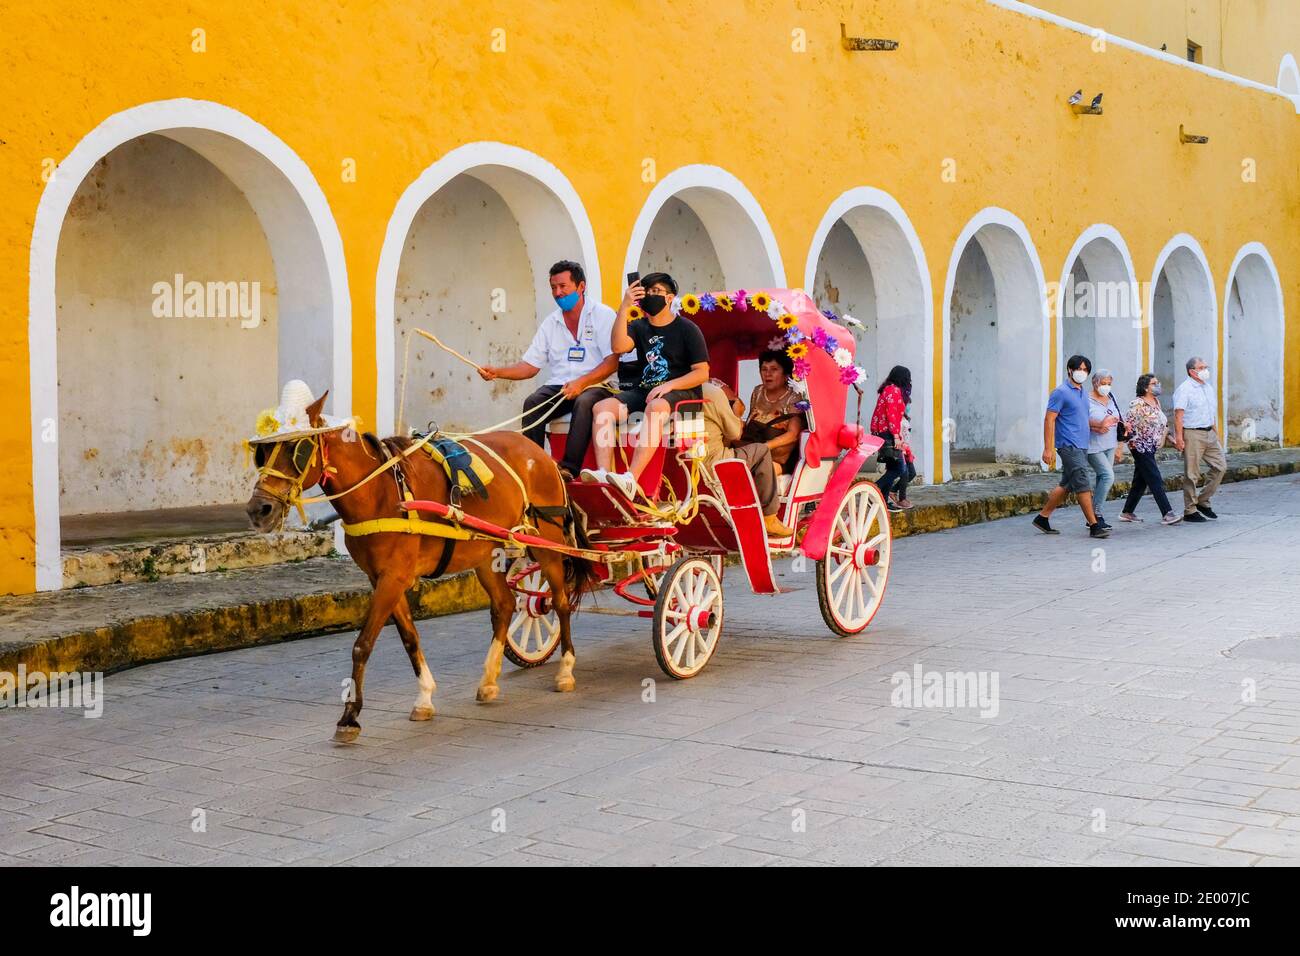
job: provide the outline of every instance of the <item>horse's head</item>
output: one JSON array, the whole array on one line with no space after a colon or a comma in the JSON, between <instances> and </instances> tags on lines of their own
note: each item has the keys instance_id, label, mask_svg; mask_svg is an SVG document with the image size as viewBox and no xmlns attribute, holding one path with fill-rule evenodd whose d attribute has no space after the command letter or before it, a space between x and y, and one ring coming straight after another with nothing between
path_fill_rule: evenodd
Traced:
<instances>
[{"instance_id":1,"label":"horse's head","mask_svg":"<svg viewBox=\"0 0 1300 956\"><path fill-rule=\"evenodd\" d=\"M318 484L324 473L323 434L317 433L278 441L257 442L253 446L255 464L258 470L258 480L245 508L251 524L257 532L276 531L282 526L290 506L298 507L302 490ZM308 419L313 429L325 426L321 413L328 391L307 407Z\"/></svg>"}]
</instances>

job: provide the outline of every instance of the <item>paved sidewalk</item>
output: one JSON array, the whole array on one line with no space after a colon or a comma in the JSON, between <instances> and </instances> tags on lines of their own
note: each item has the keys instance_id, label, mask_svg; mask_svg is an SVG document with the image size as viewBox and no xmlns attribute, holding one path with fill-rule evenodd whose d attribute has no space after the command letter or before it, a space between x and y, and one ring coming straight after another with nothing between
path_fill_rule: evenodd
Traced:
<instances>
[{"instance_id":1,"label":"paved sidewalk","mask_svg":"<svg viewBox=\"0 0 1300 956\"><path fill-rule=\"evenodd\" d=\"M365 577L345 555L241 570L170 576L152 582L74 589L35 595L0 597L0 670L112 670L171 658L258 645L360 627L368 606L370 589ZM892 519L895 538L1036 511L1058 479L1057 474L1034 474L918 487L910 494L918 507ZM422 618L486 607L486 598L471 573L454 578L422 582L409 598L416 618ZM1300 471L1300 448L1232 455L1227 482ZM1113 497L1126 494L1132 465L1118 467ZM1180 485L1178 461L1162 464L1172 496Z\"/></svg>"},{"instance_id":2,"label":"paved sidewalk","mask_svg":"<svg viewBox=\"0 0 1300 956\"><path fill-rule=\"evenodd\" d=\"M503 673L501 699L482 706L472 700L489 629L482 611L421 622L424 648L439 684L432 723L407 721L416 683L392 629L382 634L368 674L362 737L350 748L329 743L353 637L340 635L151 665L108 677L104 716L90 720L68 710L0 710L0 863L432 864L684 863L801 865L825 863L977 864L1293 865L1300 861L1300 630L1295 615L1300 476L1228 485L1214 501L1222 519L1199 526L1120 526L1106 543L1087 540L1073 510L1062 513L1060 538L1037 535L1021 517L897 541L888 596L869 632L854 639L835 639L820 621L811 573L782 562L787 595L756 598L729 569L724 639L705 674L684 683L666 680L655 665L646 621L608 613L581 614L576 626L578 690L565 696L550 690L555 666ZM998 714L983 718L975 707L893 707L894 674L927 671L998 676Z\"/></svg>"}]
</instances>

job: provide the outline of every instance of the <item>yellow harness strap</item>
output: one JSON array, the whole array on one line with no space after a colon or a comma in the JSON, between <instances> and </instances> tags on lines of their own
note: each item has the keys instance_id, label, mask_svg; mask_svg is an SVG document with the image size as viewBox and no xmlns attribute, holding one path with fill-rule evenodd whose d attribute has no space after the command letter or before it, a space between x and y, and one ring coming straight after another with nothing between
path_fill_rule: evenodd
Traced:
<instances>
[{"instance_id":1,"label":"yellow harness strap","mask_svg":"<svg viewBox=\"0 0 1300 956\"><path fill-rule=\"evenodd\" d=\"M372 534L389 532L419 534L461 540L471 540L477 535L465 528L440 522L420 519L413 510L406 518L393 517L373 519L353 524L342 524L344 534L351 536L363 536Z\"/></svg>"}]
</instances>

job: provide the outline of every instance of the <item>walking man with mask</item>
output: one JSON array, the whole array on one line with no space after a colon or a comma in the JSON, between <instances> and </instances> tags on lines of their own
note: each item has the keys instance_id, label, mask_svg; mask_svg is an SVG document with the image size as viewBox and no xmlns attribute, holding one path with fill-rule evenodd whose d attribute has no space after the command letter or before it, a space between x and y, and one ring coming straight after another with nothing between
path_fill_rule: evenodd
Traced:
<instances>
[{"instance_id":1,"label":"walking man with mask","mask_svg":"<svg viewBox=\"0 0 1300 956\"><path fill-rule=\"evenodd\" d=\"M567 413L571 416L561 470L566 480L572 480L580 471L591 437L594 406L612 393L602 385L618 370L619 358L611 349L611 334L616 313L606 305L587 300L584 269L576 262L565 260L555 263L549 271L551 293L558 307L543 319L521 361L509 366L485 366L479 374L486 382L498 379L525 380L545 371L545 383L524 399L524 434L544 449L547 423ZM565 397L542 415L533 412L562 392Z\"/></svg>"},{"instance_id":2,"label":"walking man with mask","mask_svg":"<svg viewBox=\"0 0 1300 956\"><path fill-rule=\"evenodd\" d=\"M1044 450L1041 461L1052 469L1059 453L1062 463L1062 475L1059 486L1052 490L1043 509L1033 520L1034 527L1044 534L1055 535L1060 533L1050 525L1049 518L1053 511L1063 503L1070 492L1075 493L1093 538L1107 538L1112 528L1095 514L1093 504L1093 481L1088 462L1090 431L1089 397L1084 388L1091 372L1091 360L1081 355L1073 355L1067 361L1067 379L1053 391L1049 399L1044 424Z\"/></svg>"},{"instance_id":3,"label":"walking man with mask","mask_svg":"<svg viewBox=\"0 0 1300 956\"><path fill-rule=\"evenodd\" d=\"M1184 486L1184 522L1201 523L1218 517L1209 504L1226 471L1226 458L1216 430L1217 416L1217 394L1210 382L1211 375L1208 362L1196 355L1186 362L1187 377L1174 391L1174 444L1183 455L1185 465ZM1202 462L1209 468L1206 479L1198 495L1197 490Z\"/></svg>"}]
</instances>

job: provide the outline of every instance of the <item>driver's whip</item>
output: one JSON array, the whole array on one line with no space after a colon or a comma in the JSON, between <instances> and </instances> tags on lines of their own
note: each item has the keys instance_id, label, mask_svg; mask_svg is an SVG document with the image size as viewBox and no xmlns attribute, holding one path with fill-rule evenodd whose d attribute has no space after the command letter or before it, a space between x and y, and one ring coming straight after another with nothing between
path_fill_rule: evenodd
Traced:
<instances>
[{"instance_id":1,"label":"driver's whip","mask_svg":"<svg viewBox=\"0 0 1300 956\"><path fill-rule=\"evenodd\" d=\"M445 344L434 334L419 328L412 328L413 331L429 340L442 349L480 372L484 371L483 367L473 361Z\"/></svg>"}]
</instances>

